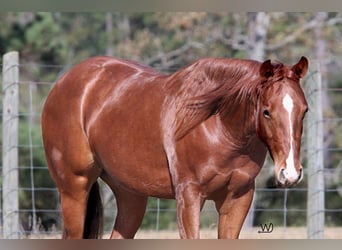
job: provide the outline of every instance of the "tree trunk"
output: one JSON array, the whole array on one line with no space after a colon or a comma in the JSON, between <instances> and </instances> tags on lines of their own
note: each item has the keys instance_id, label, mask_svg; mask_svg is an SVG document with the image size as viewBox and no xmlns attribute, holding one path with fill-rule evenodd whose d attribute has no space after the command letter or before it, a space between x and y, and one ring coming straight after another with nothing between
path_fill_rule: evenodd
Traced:
<instances>
[{"instance_id":1,"label":"tree trunk","mask_svg":"<svg viewBox=\"0 0 342 250\"><path fill-rule=\"evenodd\" d=\"M248 48L248 56L251 60L252 59L260 61L263 61L265 57L265 51L268 31L269 25L270 17L267 13L263 12L258 12L256 13L250 13L249 15L248 34L248 42L247 40Z\"/></svg>"},{"instance_id":2,"label":"tree trunk","mask_svg":"<svg viewBox=\"0 0 342 250\"><path fill-rule=\"evenodd\" d=\"M113 22L112 13L108 12L106 14L106 28L107 40L106 55L109 56L113 56L113 44L114 40L113 33Z\"/></svg>"}]
</instances>

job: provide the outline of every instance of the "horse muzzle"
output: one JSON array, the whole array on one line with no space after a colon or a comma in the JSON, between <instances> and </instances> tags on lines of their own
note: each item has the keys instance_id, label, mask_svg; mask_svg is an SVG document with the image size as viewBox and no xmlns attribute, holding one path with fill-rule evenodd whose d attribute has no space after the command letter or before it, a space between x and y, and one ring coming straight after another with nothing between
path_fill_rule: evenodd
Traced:
<instances>
[{"instance_id":1,"label":"horse muzzle","mask_svg":"<svg viewBox=\"0 0 342 250\"><path fill-rule=\"evenodd\" d=\"M299 170L294 170L290 171L286 168L281 168L276 176L276 177L278 184L282 187L288 188L300 183L303 178L303 169L301 165Z\"/></svg>"}]
</instances>

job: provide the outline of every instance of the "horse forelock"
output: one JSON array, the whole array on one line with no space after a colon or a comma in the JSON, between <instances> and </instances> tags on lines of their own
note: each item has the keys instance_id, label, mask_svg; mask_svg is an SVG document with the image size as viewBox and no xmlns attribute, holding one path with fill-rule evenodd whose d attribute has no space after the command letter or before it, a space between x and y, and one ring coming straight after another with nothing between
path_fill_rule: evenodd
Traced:
<instances>
[{"instance_id":1,"label":"horse forelock","mask_svg":"<svg viewBox=\"0 0 342 250\"><path fill-rule=\"evenodd\" d=\"M263 85L268 85L273 84L280 81L284 79L288 79L293 81L299 83L300 79L300 77L287 66L279 62L275 62L274 64L273 62L273 70L274 68L273 76L263 80Z\"/></svg>"}]
</instances>

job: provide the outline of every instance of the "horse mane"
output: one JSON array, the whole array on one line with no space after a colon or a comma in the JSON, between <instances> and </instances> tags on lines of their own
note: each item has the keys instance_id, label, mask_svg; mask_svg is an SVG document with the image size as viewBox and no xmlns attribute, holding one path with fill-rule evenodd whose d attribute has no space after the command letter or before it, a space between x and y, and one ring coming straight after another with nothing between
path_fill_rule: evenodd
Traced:
<instances>
[{"instance_id":1,"label":"horse mane","mask_svg":"<svg viewBox=\"0 0 342 250\"><path fill-rule=\"evenodd\" d=\"M269 81L261 77L259 73L261 63L253 60L238 59L206 58L197 61L189 66L178 71L170 76L167 85L173 98L170 104L176 106L176 115L172 125L174 130L176 141L185 136L189 131L213 115L219 113L225 116L232 115L240 106L244 102L248 104L245 108L253 107L256 103L258 97L262 90L262 86ZM284 76L283 64L275 64L275 74L271 77L274 81L277 77L277 80ZM249 113L250 109L242 111Z\"/></svg>"}]
</instances>

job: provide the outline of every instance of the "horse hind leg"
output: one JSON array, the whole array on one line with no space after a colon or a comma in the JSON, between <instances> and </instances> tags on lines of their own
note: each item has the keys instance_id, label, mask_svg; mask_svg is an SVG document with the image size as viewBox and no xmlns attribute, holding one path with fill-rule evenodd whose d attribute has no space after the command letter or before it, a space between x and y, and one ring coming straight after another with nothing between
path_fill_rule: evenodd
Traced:
<instances>
[{"instance_id":1,"label":"horse hind leg","mask_svg":"<svg viewBox=\"0 0 342 250\"><path fill-rule=\"evenodd\" d=\"M84 224L86 216L87 202L87 192L83 191L78 191L75 190L71 193L60 191L61 202L61 206L63 222L63 232L62 239L82 239L84 232Z\"/></svg>"},{"instance_id":2,"label":"horse hind leg","mask_svg":"<svg viewBox=\"0 0 342 250\"><path fill-rule=\"evenodd\" d=\"M102 218L102 203L100 197L98 183L87 178L76 176L78 177L73 176L72 180L69 181L69 184L65 184L59 187L61 200L63 223L63 239L97 238L101 236Z\"/></svg>"},{"instance_id":3,"label":"horse hind leg","mask_svg":"<svg viewBox=\"0 0 342 250\"><path fill-rule=\"evenodd\" d=\"M50 140L50 138L45 138L45 151L50 173L54 180L60 194L63 223L63 238L74 239L79 239L96 235L89 231L84 230L86 219L95 219L97 218L87 216L88 205L95 205L88 203L89 196L99 197L94 194L94 189L96 192L96 180L100 175L102 170L94 164L93 158L89 146L86 141L79 137L79 140L70 140L69 143L61 143L64 141L54 140ZM95 204L99 206L100 208L100 204Z\"/></svg>"},{"instance_id":4,"label":"horse hind leg","mask_svg":"<svg viewBox=\"0 0 342 250\"><path fill-rule=\"evenodd\" d=\"M146 208L148 197L138 195L128 191L117 188L112 188L115 195L117 206L117 210L118 210L115 223L113 230L111 234L111 239L132 239L135 235L140 226L144 216Z\"/></svg>"}]
</instances>

